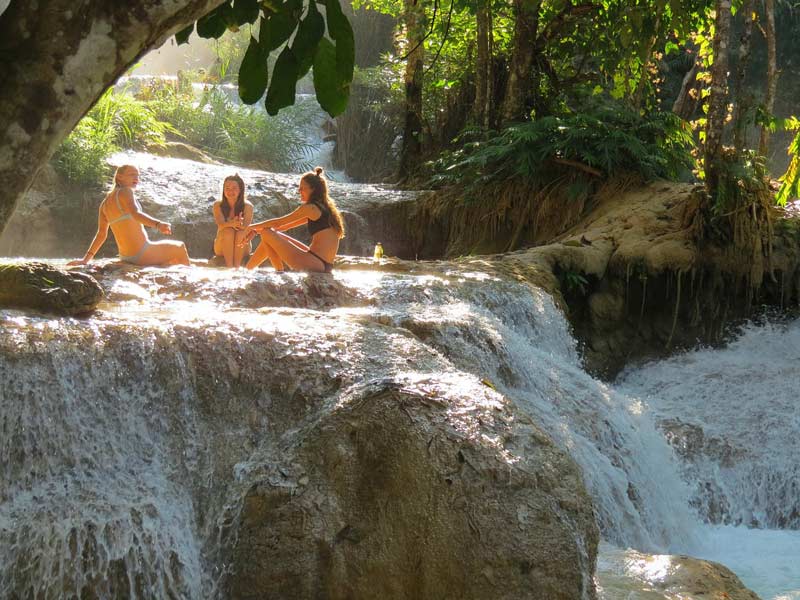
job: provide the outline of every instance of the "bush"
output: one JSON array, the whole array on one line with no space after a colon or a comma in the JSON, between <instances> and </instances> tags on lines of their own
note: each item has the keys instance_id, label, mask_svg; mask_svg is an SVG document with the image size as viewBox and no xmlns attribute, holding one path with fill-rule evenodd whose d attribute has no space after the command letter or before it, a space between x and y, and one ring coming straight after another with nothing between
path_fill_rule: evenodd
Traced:
<instances>
[{"instance_id":1,"label":"bush","mask_svg":"<svg viewBox=\"0 0 800 600\"><path fill-rule=\"evenodd\" d=\"M154 143L164 143L164 132L172 130L169 125L158 120L148 106L125 93L116 93L110 88L98 101L95 105L57 149L53 160L56 170L70 182L91 187L101 187L108 174L107 158L121 148L131 148L140 149Z\"/></svg>"},{"instance_id":2,"label":"bush","mask_svg":"<svg viewBox=\"0 0 800 600\"><path fill-rule=\"evenodd\" d=\"M56 170L68 181L80 185L97 188L101 187L108 174L109 167L106 161L111 154L119 149L114 142L114 132L98 123L93 117L87 115L81 120L73 131L61 144L56 151L53 158L53 164Z\"/></svg>"},{"instance_id":3,"label":"bush","mask_svg":"<svg viewBox=\"0 0 800 600\"><path fill-rule=\"evenodd\" d=\"M108 174L107 157L122 148L144 149L154 144L163 144L168 133L213 154L236 163L245 163L276 171L287 172L310 168L308 161L316 146L307 139L307 134L321 114L314 100L303 101L271 118L262 108L239 105L230 98L220 86L208 86L198 101L193 97L191 84L185 84L180 90L157 80L154 84L142 89L138 97L111 89L106 92L55 152L54 167L68 180L76 184L100 187Z\"/></svg>"},{"instance_id":4,"label":"bush","mask_svg":"<svg viewBox=\"0 0 800 600\"><path fill-rule=\"evenodd\" d=\"M523 179L535 186L545 185L563 174L565 170L579 171L605 178L619 172L637 174L648 180L660 177L676 179L689 172L692 165L690 150L693 145L691 132L687 124L672 113L659 113L643 116L615 105L601 105L583 112L562 116L546 116L530 122L513 125L500 132L490 133L488 137L477 131L466 131L461 135L461 149L444 153L428 167L433 171L431 183L435 185L461 181L474 184L511 179Z\"/></svg>"},{"instance_id":5,"label":"bush","mask_svg":"<svg viewBox=\"0 0 800 600\"><path fill-rule=\"evenodd\" d=\"M158 117L168 122L188 142L218 156L234 162L254 164L276 171L290 171L307 168L307 160L316 146L306 138L306 133L320 113L313 102L301 102L271 118L260 106L243 106L233 101L220 86L209 86L197 102L189 95L166 88L155 94L150 103Z\"/></svg>"}]
</instances>

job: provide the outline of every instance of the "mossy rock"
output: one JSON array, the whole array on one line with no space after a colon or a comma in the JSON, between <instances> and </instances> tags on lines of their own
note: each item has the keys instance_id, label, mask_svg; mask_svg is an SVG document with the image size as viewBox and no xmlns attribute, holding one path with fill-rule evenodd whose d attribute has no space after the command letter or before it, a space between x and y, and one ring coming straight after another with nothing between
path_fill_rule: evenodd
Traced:
<instances>
[{"instance_id":1,"label":"mossy rock","mask_svg":"<svg viewBox=\"0 0 800 600\"><path fill-rule=\"evenodd\" d=\"M61 315L78 315L92 311L103 298L103 289L95 279L88 274L60 269L44 263L30 262L32 263L0 264L0 307L30 308Z\"/></svg>"}]
</instances>

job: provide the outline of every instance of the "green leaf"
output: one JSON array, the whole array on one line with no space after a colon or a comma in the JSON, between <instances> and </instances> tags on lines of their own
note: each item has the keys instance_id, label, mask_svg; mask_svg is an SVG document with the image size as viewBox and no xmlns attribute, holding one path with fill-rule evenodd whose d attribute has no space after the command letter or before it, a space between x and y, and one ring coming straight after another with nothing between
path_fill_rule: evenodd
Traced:
<instances>
[{"instance_id":1,"label":"green leaf","mask_svg":"<svg viewBox=\"0 0 800 600\"><path fill-rule=\"evenodd\" d=\"M312 0L309 5L308 13L305 18L300 24L296 35L292 45L292 50L298 61L298 79L304 76L312 66L317 47L324 34L325 24L323 17L316 8L316 2Z\"/></svg>"},{"instance_id":2,"label":"green leaf","mask_svg":"<svg viewBox=\"0 0 800 600\"><path fill-rule=\"evenodd\" d=\"M281 108L294 104L295 98L295 90L299 65L297 59L291 49L287 45L278 57L273 70L272 79L265 101L265 106L268 114L275 116Z\"/></svg>"},{"instance_id":3,"label":"green leaf","mask_svg":"<svg viewBox=\"0 0 800 600\"><path fill-rule=\"evenodd\" d=\"M259 41L252 37L249 44L239 69L238 80L239 95L243 103L250 105L257 103L264 94L269 79L267 62L268 52L264 51Z\"/></svg>"},{"instance_id":4,"label":"green leaf","mask_svg":"<svg viewBox=\"0 0 800 600\"><path fill-rule=\"evenodd\" d=\"M175 34L175 38L178 45L181 45L187 43L192 32L194 32L195 25L193 22L192 24L183 29Z\"/></svg>"},{"instance_id":5,"label":"green leaf","mask_svg":"<svg viewBox=\"0 0 800 600\"><path fill-rule=\"evenodd\" d=\"M354 34L351 26L347 18L342 11L339 0L325 0L328 30L331 37L336 43L336 68L341 78L349 84L353 77L355 54Z\"/></svg>"},{"instance_id":6,"label":"green leaf","mask_svg":"<svg viewBox=\"0 0 800 600\"><path fill-rule=\"evenodd\" d=\"M303 7L302 0L288 0L277 7L277 11L266 14L261 20L261 38L266 50L271 51L279 47L286 42L297 27Z\"/></svg>"},{"instance_id":7,"label":"green leaf","mask_svg":"<svg viewBox=\"0 0 800 600\"><path fill-rule=\"evenodd\" d=\"M246 23L253 24L258 19L260 11L260 6L258 0L234 0L232 10L233 17L237 25L242 25Z\"/></svg>"},{"instance_id":8,"label":"green leaf","mask_svg":"<svg viewBox=\"0 0 800 600\"><path fill-rule=\"evenodd\" d=\"M349 89L350 81L342 79L336 67L336 48L327 38L323 38L318 45L314 60L313 77L316 96L322 108L332 117L339 115L345 110L349 96Z\"/></svg>"},{"instance_id":9,"label":"green leaf","mask_svg":"<svg viewBox=\"0 0 800 600\"><path fill-rule=\"evenodd\" d=\"M197 21L197 32L200 37L208 39L216 39L222 36L227 29L228 22L227 19L227 13L230 9L230 4L223 4L210 13L203 17Z\"/></svg>"}]
</instances>

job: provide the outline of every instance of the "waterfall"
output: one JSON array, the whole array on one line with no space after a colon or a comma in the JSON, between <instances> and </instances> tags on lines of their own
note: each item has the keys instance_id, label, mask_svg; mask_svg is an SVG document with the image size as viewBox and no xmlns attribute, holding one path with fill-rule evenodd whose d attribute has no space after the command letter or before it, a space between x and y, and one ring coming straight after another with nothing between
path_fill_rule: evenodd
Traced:
<instances>
[{"instance_id":1,"label":"waterfall","mask_svg":"<svg viewBox=\"0 0 800 600\"><path fill-rule=\"evenodd\" d=\"M160 369L181 367L166 364L164 353L157 354L160 364L153 361L152 339L146 332L133 336L107 332L103 327L68 321L34 319L32 330L4 330L0 373L3 383L0 446L0 590L15 590L29 597L53 598L73 594L112 597L122 589L131 589L133 597L198 597L209 587L202 570L192 501L175 470L174 456L185 456L187 468L197 450L189 443L196 438L191 418L179 419L187 435L175 436L175 419L170 423L166 416L165 390L158 387ZM188 403L193 397L183 388L168 391Z\"/></svg>"},{"instance_id":2,"label":"waterfall","mask_svg":"<svg viewBox=\"0 0 800 600\"><path fill-rule=\"evenodd\" d=\"M264 421L264 407L280 404L288 414L302 415L308 403L331 398L366 380L390 376L443 378L450 385L479 381L498 390L532 418L580 464L605 541L647 552L691 553L724 562L766 598L800 598L797 474L796 438L800 426L793 388L800 345L800 324L752 326L726 348L699 350L628 370L617 384L602 383L585 372L565 318L544 291L477 271L431 267L431 274L337 271L334 283L343 290L335 307L288 308L258 308L278 290L303 293L305 276L213 271L196 267L141 271L141 275L107 274L108 304L88 319L53 319L0 310L0 590L26 590L45 599L89 589L106 598L122 588L133 597L212 597L225 566L218 557L220 531L226 516L226 495L252 454L282 424Z\"/></svg>"}]
</instances>

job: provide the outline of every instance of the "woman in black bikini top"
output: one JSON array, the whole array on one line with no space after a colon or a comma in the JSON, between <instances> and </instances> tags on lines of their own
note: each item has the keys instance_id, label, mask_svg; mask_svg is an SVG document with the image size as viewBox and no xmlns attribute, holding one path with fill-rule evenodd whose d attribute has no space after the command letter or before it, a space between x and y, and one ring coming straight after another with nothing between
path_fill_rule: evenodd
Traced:
<instances>
[{"instance_id":1,"label":"woman in black bikini top","mask_svg":"<svg viewBox=\"0 0 800 600\"><path fill-rule=\"evenodd\" d=\"M345 231L343 219L334 202L329 198L327 183L321 167L317 167L314 172L305 173L301 178L298 190L300 196L301 206L291 213L285 216L256 223L247 228L245 243L257 235L261 235L261 242L247 263L248 270L255 268L268 259L277 271L282 271L287 264L291 269L299 271L331 273L340 239L344 237ZM283 231L303 225L307 225L311 240L310 247L283 233Z\"/></svg>"}]
</instances>

